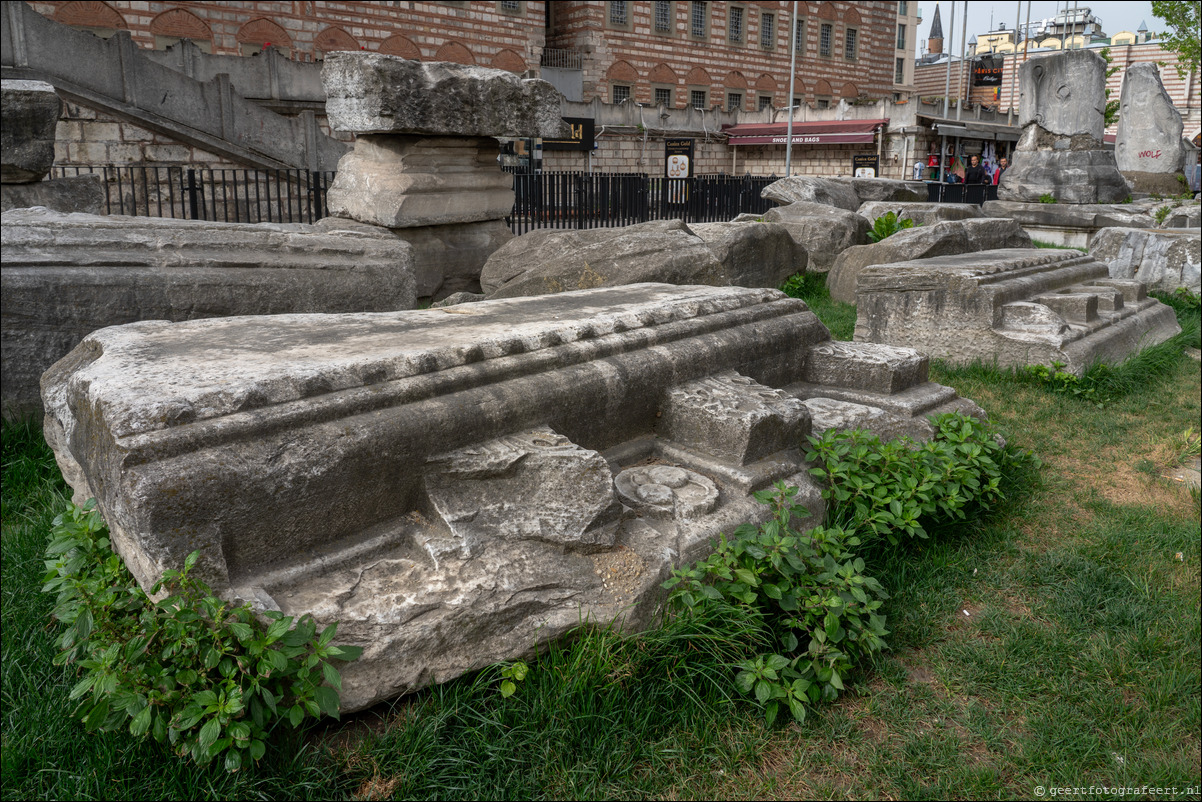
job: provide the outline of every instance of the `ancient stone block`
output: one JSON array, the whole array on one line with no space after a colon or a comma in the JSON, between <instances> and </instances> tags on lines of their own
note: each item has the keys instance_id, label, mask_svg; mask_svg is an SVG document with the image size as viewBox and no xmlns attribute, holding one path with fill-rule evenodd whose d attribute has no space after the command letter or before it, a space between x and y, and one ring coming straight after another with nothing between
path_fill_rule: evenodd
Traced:
<instances>
[{"instance_id":1,"label":"ancient stone block","mask_svg":"<svg viewBox=\"0 0 1202 802\"><path fill-rule=\"evenodd\" d=\"M1125 174L1179 174L1183 168L1185 155L1182 139L1183 127L1182 119L1162 83L1157 66L1151 62L1131 64L1124 73L1115 143L1115 156L1118 169ZM1142 189L1136 181L1137 191Z\"/></svg>"},{"instance_id":2,"label":"ancient stone block","mask_svg":"<svg viewBox=\"0 0 1202 802\"><path fill-rule=\"evenodd\" d=\"M677 284L731 285L733 278L705 242L680 220L662 220L619 228L572 230L543 229L530 232L510 241L493 253L483 267L480 280L482 290L492 298L526 296L654 281Z\"/></svg>"},{"instance_id":3,"label":"ancient stone block","mask_svg":"<svg viewBox=\"0 0 1202 802\"><path fill-rule=\"evenodd\" d=\"M41 413L38 381L41 374L95 329L142 320L185 320L238 315L307 312L388 311L415 306L411 248L406 243L348 231L319 230L307 225L239 224L58 213L39 208L6 211L0 219L0 239L5 257L0 267L2 323L0 384L5 415Z\"/></svg>"},{"instance_id":4,"label":"ancient stone block","mask_svg":"<svg viewBox=\"0 0 1202 802\"><path fill-rule=\"evenodd\" d=\"M897 393L927 381L929 361L914 349L833 341L829 341L809 348L803 376L804 381L814 384L889 394Z\"/></svg>"},{"instance_id":5,"label":"ancient stone block","mask_svg":"<svg viewBox=\"0 0 1202 802\"><path fill-rule=\"evenodd\" d=\"M62 105L52 85L40 81L18 80L0 80L0 106L3 112L3 125L0 129L0 184L40 182L49 172L54 162L55 132Z\"/></svg>"},{"instance_id":6,"label":"ancient stone block","mask_svg":"<svg viewBox=\"0 0 1202 802\"><path fill-rule=\"evenodd\" d=\"M761 197L785 205L797 202L807 202L833 206L853 212L857 210L861 202L854 188L850 183L834 179L805 176L794 176L782 179L766 187L761 193Z\"/></svg>"},{"instance_id":7,"label":"ancient stone block","mask_svg":"<svg viewBox=\"0 0 1202 802\"><path fill-rule=\"evenodd\" d=\"M1202 291L1202 235L1199 231L1155 230L1128 228L1106 228L1099 232L1090 245L1090 255L1108 266L1110 275L1115 278L1134 279L1145 284L1150 290L1171 293L1183 287L1197 293Z\"/></svg>"},{"instance_id":8,"label":"ancient stone block","mask_svg":"<svg viewBox=\"0 0 1202 802\"><path fill-rule=\"evenodd\" d=\"M1020 98L1019 103L1019 125L1025 127L1033 124L1058 137L1088 136L1100 143L1104 132L1105 85L1107 64L1103 58L1091 50L1075 49L1033 58L1019 67Z\"/></svg>"},{"instance_id":9,"label":"ancient stone block","mask_svg":"<svg viewBox=\"0 0 1202 802\"><path fill-rule=\"evenodd\" d=\"M713 223L695 223L688 227L704 241L724 267L731 284L737 286L778 288L790 275L807 270L808 255L806 249L795 241L785 225L769 222L717 222Z\"/></svg>"},{"instance_id":10,"label":"ancient stone block","mask_svg":"<svg viewBox=\"0 0 1202 802\"><path fill-rule=\"evenodd\" d=\"M852 246L864 244L869 224L862 216L844 209L819 203L797 202L785 206L775 207L760 215L740 215L735 221L759 220L783 224L796 242L807 250L807 272L824 272L829 271L839 253Z\"/></svg>"},{"instance_id":11,"label":"ancient stone block","mask_svg":"<svg viewBox=\"0 0 1202 802\"><path fill-rule=\"evenodd\" d=\"M1146 297L1137 282L1116 283L1105 266L1092 257L1078 252L1029 249L1004 249L869 267L859 274L855 341L907 345L928 355L960 364L982 361L1008 365L1063 363L1078 375L1094 361L1117 362L1144 347L1163 341L1181 331L1171 308ZM1112 290L1121 290L1121 303Z\"/></svg>"},{"instance_id":12,"label":"ancient stone block","mask_svg":"<svg viewBox=\"0 0 1202 802\"><path fill-rule=\"evenodd\" d=\"M872 202L900 203L923 202L927 197L927 189L924 181L907 181L879 178L852 178L839 180L850 182L861 204Z\"/></svg>"},{"instance_id":13,"label":"ancient stone block","mask_svg":"<svg viewBox=\"0 0 1202 802\"><path fill-rule=\"evenodd\" d=\"M501 219L513 209L512 177L497 168L498 141L489 137L414 137L359 135L352 151L340 159L337 173L328 193L328 206L332 215L390 228L405 228Z\"/></svg>"},{"instance_id":14,"label":"ancient stone block","mask_svg":"<svg viewBox=\"0 0 1202 802\"><path fill-rule=\"evenodd\" d=\"M668 394L663 412L663 431L668 439L739 465L755 461L787 448L796 448L810 431L808 413L801 402L777 390L761 385L749 378L733 372L727 372L674 388Z\"/></svg>"},{"instance_id":15,"label":"ancient stone block","mask_svg":"<svg viewBox=\"0 0 1202 802\"><path fill-rule=\"evenodd\" d=\"M0 212L23 208L42 207L59 212L68 213L103 214L105 210L105 191L101 174L85 174L22 184L0 184Z\"/></svg>"},{"instance_id":16,"label":"ancient stone block","mask_svg":"<svg viewBox=\"0 0 1202 802\"><path fill-rule=\"evenodd\" d=\"M644 626L672 566L708 554L718 532L769 514L751 495L779 480L800 487L809 526L823 519L822 498L797 447L809 413L789 388L801 380L810 349L830 336L806 305L775 290L657 285L629 286L384 314L284 315L133 324L97 330L45 375L46 434L78 500L95 495L117 548L144 587L199 549L196 572L224 596L328 623L337 620L340 641L365 647L364 657L343 670L343 709L350 710L503 660L521 658L580 624ZM923 407L912 393L954 404L955 391L924 383L895 394L850 391L877 399L879 424ZM840 400L840 388L806 385L818 397Z\"/></svg>"},{"instance_id":17,"label":"ancient stone block","mask_svg":"<svg viewBox=\"0 0 1202 802\"><path fill-rule=\"evenodd\" d=\"M1015 221L1007 219L982 218L943 222L921 226L898 232L879 242L850 248L839 254L827 277L827 285L832 299L846 303L855 303L859 275L869 266L891 264L936 256L964 253L1001 248L1029 248L1032 244L1030 238Z\"/></svg>"},{"instance_id":18,"label":"ancient stone block","mask_svg":"<svg viewBox=\"0 0 1202 802\"><path fill-rule=\"evenodd\" d=\"M1115 164L1114 153L1103 146L1106 64L1104 58L1089 50L1067 50L1050 55L1034 58L1019 67L1020 94L1019 115L1023 133L1012 155L1010 168L1003 173L998 190L999 200L1036 203L1045 195L1063 203L1114 203L1122 200L1132 191Z\"/></svg>"},{"instance_id":19,"label":"ancient stone block","mask_svg":"<svg viewBox=\"0 0 1202 802\"><path fill-rule=\"evenodd\" d=\"M870 201L861 204L857 212L871 223L890 212L894 213L900 219L913 219L915 226L929 226L936 223L981 218L983 214L981 208L975 204L946 204L942 203Z\"/></svg>"},{"instance_id":20,"label":"ancient stone block","mask_svg":"<svg viewBox=\"0 0 1202 802\"><path fill-rule=\"evenodd\" d=\"M570 135L560 116L560 95L549 82L537 79L523 79L509 71L444 62L413 61L378 53L354 52L328 53L322 68L322 82L327 95L326 112L332 129L363 134L410 134L457 137L519 136L552 138Z\"/></svg>"}]
</instances>

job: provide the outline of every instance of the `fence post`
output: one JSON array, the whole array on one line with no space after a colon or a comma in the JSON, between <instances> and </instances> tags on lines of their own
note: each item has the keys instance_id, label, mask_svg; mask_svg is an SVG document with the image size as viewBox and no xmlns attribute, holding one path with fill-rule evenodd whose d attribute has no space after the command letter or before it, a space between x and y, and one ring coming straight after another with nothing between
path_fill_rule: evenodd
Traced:
<instances>
[{"instance_id":1,"label":"fence post","mask_svg":"<svg viewBox=\"0 0 1202 802\"><path fill-rule=\"evenodd\" d=\"M186 189L188 196L190 219L194 220L199 219L198 194L196 180L195 169L189 168L187 171L187 185Z\"/></svg>"}]
</instances>

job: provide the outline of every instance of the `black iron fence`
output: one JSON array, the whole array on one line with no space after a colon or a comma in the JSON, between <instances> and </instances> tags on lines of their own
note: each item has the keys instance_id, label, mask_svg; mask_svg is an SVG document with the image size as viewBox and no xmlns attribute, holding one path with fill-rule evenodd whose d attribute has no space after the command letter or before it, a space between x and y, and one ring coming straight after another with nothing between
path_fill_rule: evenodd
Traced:
<instances>
[{"instance_id":1,"label":"black iron fence","mask_svg":"<svg viewBox=\"0 0 1202 802\"><path fill-rule=\"evenodd\" d=\"M651 220L680 218L688 222L728 221L742 213L761 214L777 204L759 197L762 189L778 179L774 177L699 176L687 179L670 179L642 174L611 174L572 172L543 172L534 174L514 173L515 204L507 222L515 235L539 228L593 228L630 225Z\"/></svg>"},{"instance_id":2,"label":"black iron fence","mask_svg":"<svg viewBox=\"0 0 1202 802\"><path fill-rule=\"evenodd\" d=\"M990 184L974 184L927 182L928 202L949 203L969 203L981 205L988 200L998 200L997 186Z\"/></svg>"},{"instance_id":3,"label":"black iron fence","mask_svg":"<svg viewBox=\"0 0 1202 802\"><path fill-rule=\"evenodd\" d=\"M105 213L110 214L230 222L257 223L262 222L311 223L327 215L326 194L335 173L292 169L268 170L207 168L180 166L107 165L103 166L55 166L53 176L60 177L93 173L101 175L105 192Z\"/></svg>"},{"instance_id":4,"label":"black iron fence","mask_svg":"<svg viewBox=\"0 0 1202 802\"><path fill-rule=\"evenodd\" d=\"M776 177L699 176L687 179L670 179L639 174L544 172L535 174L514 173L515 204L506 221L516 235L538 228L589 228L623 226L658 219L682 218L688 222L728 221L743 213L761 214L776 204L759 196ZM328 214L326 195L335 173L300 170L263 170L206 168L182 166L103 165L95 166L55 166L54 177L96 173L103 178L106 214L249 223L269 222L312 223Z\"/></svg>"}]
</instances>

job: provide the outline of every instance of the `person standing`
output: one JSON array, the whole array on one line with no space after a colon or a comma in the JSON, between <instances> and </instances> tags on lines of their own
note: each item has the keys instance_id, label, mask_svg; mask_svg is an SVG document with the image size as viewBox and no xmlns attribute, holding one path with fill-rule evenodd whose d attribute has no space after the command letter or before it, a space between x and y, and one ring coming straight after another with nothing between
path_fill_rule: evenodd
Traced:
<instances>
[{"instance_id":1,"label":"person standing","mask_svg":"<svg viewBox=\"0 0 1202 802\"><path fill-rule=\"evenodd\" d=\"M1002 157L999 162L999 166L995 171L993 175L993 182L995 185L1000 184L1000 180L1003 174L1008 167L1008 158Z\"/></svg>"},{"instance_id":2,"label":"person standing","mask_svg":"<svg viewBox=\"0 0 1202 802\"><path fill-rule=\"evenodd\" d=\"M978 155L971 156L970 166L965 170L964 182L967 184L990 184L991 180Z\"/></svg>"}]
</instances>

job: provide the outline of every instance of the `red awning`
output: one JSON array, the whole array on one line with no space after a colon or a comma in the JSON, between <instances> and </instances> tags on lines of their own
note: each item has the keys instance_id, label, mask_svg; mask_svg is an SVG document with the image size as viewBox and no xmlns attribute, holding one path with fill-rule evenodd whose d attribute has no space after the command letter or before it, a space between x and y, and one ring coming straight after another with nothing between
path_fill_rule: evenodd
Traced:
<instances>
[{"instance_id":1,"label":"red awning","mask_svg":"<svg viewBox=\"0 0 1202 802\"><path fill-rule=\"evenodd\" d=\"M819 144L870 143L874 141L874 132L887 123L886 119L822 122L793 122L792 144ZM730 137L729 144L738 145L786 144L788 122L783 123L734 125L723 130Z\"/></svg>"}]
</instances>

